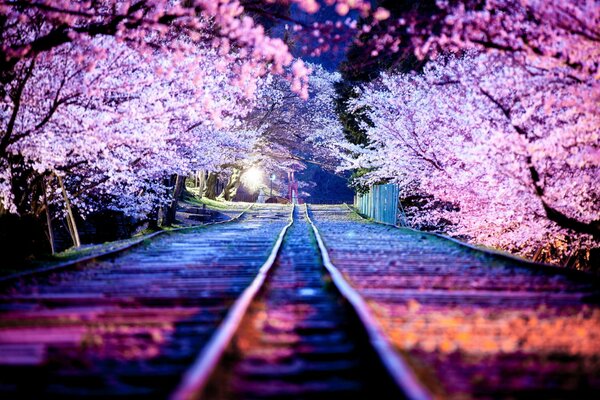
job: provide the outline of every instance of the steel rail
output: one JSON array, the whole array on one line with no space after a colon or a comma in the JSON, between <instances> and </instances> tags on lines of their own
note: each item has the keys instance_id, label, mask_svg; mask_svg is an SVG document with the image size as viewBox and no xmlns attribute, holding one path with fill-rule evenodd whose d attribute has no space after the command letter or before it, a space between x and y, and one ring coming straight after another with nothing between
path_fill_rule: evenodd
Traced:
<instances>
[{"instance_id":1,"label":"steel rail","mask_svg":"<svg viewBox=\"0 0 600 400\"><path fill-rule=\"evenodd\" d=\"M240 297L236 300L215 332L203 348L191 367L187 370L178 386L170 396L171 400L187 400L197 398L203 391L239 327L250 305L263 286L281 248L286 232L293 223L294 205L292 205L290 215L289 222L281 231L276 242L273 247L269 256L258 272L251 284L246 288Z\"/></svg>"},{"instance_id":2,"label":"steel rail","mask_svg":"<svg viewBox=\"0 0 600 400\"><path fill-rule=\"evenodd\" d=\"M409 400L427 400L435 398L426 387L420 381L416 375L386 337L362 296L345 279L339 270L331 261L326 247L318 229L309 216L308 204L305 209L307 219L311 226L318 244L324 265L341 295L347 300L354 310L366 331L371 345L396 385Z\"/></svg>"},{"instance_id":3,"label":"steel rail","mask_svg":"<svg viewBox=\"0 0 600 400\"><path fill-rule=\"evenodd\" d=\"M169 230L162 230L145 235L125 245L116 249L106 251L98 254L87 256L55 265L47 267L20 272L2 277L0 277L0 286L4 286L8 283L21 279L26 279L35 276L42 275L72 268L96 260L100 260L123 253L136 247L148 240L153 239L161 235L166 234L196 229L208 226L230 223L238 220L253 207L254 203L251 204L239 214L227 220L212 222L204 224L177 228Z\"/></svg>"}]
</instances>

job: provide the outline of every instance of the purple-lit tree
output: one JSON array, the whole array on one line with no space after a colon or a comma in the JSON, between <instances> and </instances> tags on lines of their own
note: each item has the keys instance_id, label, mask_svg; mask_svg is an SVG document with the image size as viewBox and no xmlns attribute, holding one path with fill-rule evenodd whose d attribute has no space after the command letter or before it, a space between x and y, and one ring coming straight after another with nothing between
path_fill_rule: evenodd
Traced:
<instances>
[{"instance_id":1,"label":"purple-lit tree","mask_svg":"<svg viewBox=\"0 0 600 400\"><path fill-rule=\"evenodd\" d=\"M276 19L281 18L268 7L271 2L209 1L136 1L114 0L79 2L56 0L23 2L6 0L0 2L0 46L3 124L0 134L0 196L2 209L20 213L38 213L47 207L39 204L45 181L51 175L81 186L82 175L87 183L75 190L77 198L90 188L113 197L117 203L130 204L129 199L143 199L138 193L159 193L157 174L179 174L191 168L215 168L218 162L189 161L214 157L207 153L241 155L239 146L252 147L251 133L234 120L252 104L259 80L267 74L283 75L293 91L303 98L308 96L307 78L308 70L301 61L294 61L283 40L269 37L251 16ZM140 177L135 185L129 177L114 187L127 187L138 196L128 196L105 189L107 185L127 173ZM370 10L363 1L338 1L338 11L344 15L351 9ZM278 1L284 8L296 3L304 11L314 13L320 6L314 1ZM193 84L179 85L191 76ZM151 191L135 187L151 184ZM125 53L130 65L119 59ZM192 136L201 130L201 140ZM205 143L203 148L192 143Z\"/></svg>"},{"instance_id":2,"label":"purple-lit tree","mask_svg":"<svg viewBox=\"0 0 600 400\"><path fill-rule=\"evenodd\" d=\"M86 207L78 198L85 193L98 200L98 194L107 195L130 210L143 202L145 192L154 200L161 191L159 178L165 174L179 173L194 168L213 168L226 158L252 143L245 131L235 124L234 119L247 111L260 77L267 73L281 73L293 60L282 40L270 38L246 16L242 15L239 3L188 2L181 7L170 2L124 1L82 2L49 1L41 2L7 2L0 3L2 30L1 59L3 125L0 139L0 186L2 209L22 213L37 213L48 207L38 204L49 176L60 178L68 188L70 182L77 187L70 193L83 212ZM297 61L288 77L293 88L301 95L306 92L306 69ZM127 187L127 193L116 191Z\"/></svg>"},{"instance_id":3,"label":"purple-lit tree","mask_svg":"<svg viewBox=\"0 0 600 400\"><path fill-rule=\"evenodd\" d=\"M252 111L243 120L243 126L260 134L252 150L245 159L241 159L236 163L226 164L235 171L228 174L228 183L221 197L230 201L233 197L245 170L252 167L258 167L270 174L274 173L279 176L287 176L287 172L303 170L306 163L316 163L333 170L339 161L331 150L335 141L343 138L340 124L335 113L335 85L340 79L340 74L329 72L318 64L306 64L310 71L310 85L307 99L300 98L293 90L283 76L275 75L268 75L260 82Z\"/></svg>"},{"instance_id":4,"label":"purple-lit tree","mask_svg":"<svg viewBox=\"0 0 600 400\"><path fill-rule=\"evenodd\" d=\"M466 235L476 241L532 255L544 244L566 236L583 246L598 238L600 160L599 135L600 114L589 111L587 104L578 102L579 96L594 97L595 87L535 68L526 68L508 58L488 55L468 55L462 58L446 57L428 65L422 75L406 74L387 74L364 89L353 107L367 107L367 113L373 125L364 125L371 144L363 148L345 145L357 156L348 160L348 167L364 167L374 169L362 178L364 182L397 181L406 190L421 191L454 206L414 215L411 221L417 226L439 222L440 217L450 221L455 234Z\"/></svg>"},{"instance_id":5,"label":"purple-lit tree","mask_svg":"<svg viewBox=\"0 0 600 400\"><path fill-rule=\"evenodd\" d=\"M411 32L411 38L419 56L423 57L444 51L457 51L469 48L495 53L501 53L512 58L521 65L534 67L547 70L558 69L578 80L586 81L590 78L598 78L600 51L600 6L596 1L576 0L552 0L548 1L530 0L470 0L466 1L449 1L437 2L437 13L426 21L421 17L408 13L402 21L407 30Z\"/></svg>"},{"instance_id":6,"label":"purple-lit tree","mask_svg":"<svg viewBox=\"0 0 600 400\"><path fill-rule=\"evenodd\" d=\"M194 169L215 167L242 154L250 148L255 135L239 126L237 119L249 110L251 99L242 85L230 85L230 74L221 72L221 57L210 49L195 50L202 53L202 64L196 64L200 57L173 59L160 55L148 59L126 46L107 37L94 39L93 46L107 48L103 58L96 61L93 69L76 61L71 43L37 56L19 95L18 110L6 102L5 113L15 116L11 131L15 133L8 148L2 197L4 206L20 213L47 207L36 203L40 191L53 202L56 183L60 183L60 199L68 205L75 204L80 212L85 213L96 208L109 206L139 217L169 200L170 195L162 183L170 174L185 174ZM238 104L233 110L225 110L232 103Z\"/></svg>"}]
</instances>

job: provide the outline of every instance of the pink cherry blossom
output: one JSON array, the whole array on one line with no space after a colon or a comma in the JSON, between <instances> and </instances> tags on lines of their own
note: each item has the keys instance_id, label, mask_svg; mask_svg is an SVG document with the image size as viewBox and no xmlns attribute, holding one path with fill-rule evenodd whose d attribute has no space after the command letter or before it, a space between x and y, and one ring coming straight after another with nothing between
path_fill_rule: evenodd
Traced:
<instances>
[{"instance_id":1,"label":"pink cherry blossom","mask_svg":"<svg viewBox=\"0 0 600 400\"><path fill-rule=\"evenodd\" d=\"M594 227L600 217L600 165L594 155L599 149L600 113L588 112L586 104L576 103L576 93L594 97L595 87L537 69L525 68L509 59L485 55L469 55L462 58L447 57L428 65L423 75L387 74L364 88L352 107L366 107L371 124L365 126L370 143L362 148L348 144L340 146L350 152L346 157L346 168L363 167L371 170L360 179L367 184L390 180L400 184L405 195L416 193L430 195L448 205L409 216L413 226L436 225L442 218L451 222L450 233L469 237L476 242L519 252L531 256L543 245L556 239L571 237L571 241L585 247L597 234Z\"/></svg>"}]
</instances>

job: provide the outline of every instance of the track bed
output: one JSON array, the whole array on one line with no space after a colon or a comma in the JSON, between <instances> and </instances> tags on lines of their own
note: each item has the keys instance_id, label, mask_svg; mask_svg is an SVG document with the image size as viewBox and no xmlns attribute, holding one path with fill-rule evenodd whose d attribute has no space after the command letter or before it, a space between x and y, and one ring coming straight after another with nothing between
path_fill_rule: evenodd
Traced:
<instances>
[{"instance_id":1,"label":"track bed","mask_svg":"<svg viewBox=\"0 0 600 400\"><path fill-rule=\"evenodd\" d=\"M331 280L322 264L321 256L310 225L302 211L296 209L293 224L287 232L282 247L264 287L253 303L206 393L204 399L316 399L399 398L400 394L394 386L371 348L360 322L344 300L331 284Z\"/></svg>"},{"instance_id":2,"label":"track bed","mask_svg":"<svg viewBox=\"0 0 600 400\"><path fill-rule=\"evenodd\" d=\"M231 304L254 278L258 270L267 258L278 235L287 222L290 207L256 206L237 221L163 236L110 260L87 263L75 269L28 279L4 288L0 298L0 398L165 398L178 384L181 377L218 326Z\"/></svg>"},{"instance_id":3,"label":"track bed","mask_svg":"<svg viewBox=\"0 0 600 400\"><path fill-rule=\"evenodd\" d=\"M333 262L367 301L399 353L403 355L432 395L441 398L570 398L600 398L600 314L598 281L593 277L533 264L529 265L467 248L439 237L414 231L367 222L344 206L311 206L311 215L320 231Z\"/></svg>"}]
</instances>

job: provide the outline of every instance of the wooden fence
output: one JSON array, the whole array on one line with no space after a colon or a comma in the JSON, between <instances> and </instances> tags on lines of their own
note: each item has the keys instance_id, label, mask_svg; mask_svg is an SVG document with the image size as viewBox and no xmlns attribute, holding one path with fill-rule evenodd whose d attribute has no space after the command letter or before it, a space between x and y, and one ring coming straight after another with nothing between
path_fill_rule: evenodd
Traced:
<instances>
[{"instance_id":1,"label":"wooden fence","mask_svg":"<svg viewBox=\"0 0 600 400\"><path fill-rule=\"evenodd\" d=\"M385 184L381 185L375 185L371 186L369 192L364 194L357 194L355 197L355 206L360 213L374 219L376 221L395 225L398 223L399 209L399 186L395 184ZM400 225L407 225L403 213L400 213Z\"/></svg>"}]
</instances>

